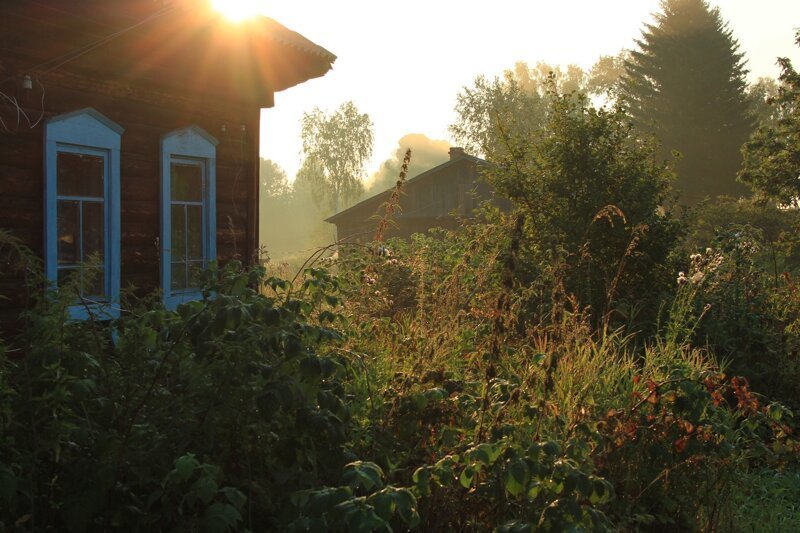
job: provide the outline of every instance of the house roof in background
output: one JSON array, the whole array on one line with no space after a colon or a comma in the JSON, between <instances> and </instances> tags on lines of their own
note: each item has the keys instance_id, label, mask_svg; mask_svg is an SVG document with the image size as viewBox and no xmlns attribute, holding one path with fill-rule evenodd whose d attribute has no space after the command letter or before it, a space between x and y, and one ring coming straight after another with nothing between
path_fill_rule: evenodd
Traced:
<instances>
[{"instance_id":1,"label":"house roof in background","mask_svg":"<svg viewBox=\"0 0 800 533\"><path fill-rule=\"evenodd\" d=\"M484 165L488 163L485 160L468 154L463 154L458 157L445 162L419 174L414 177L407 180L404 185L404 189L416 187L431 179L436 177L438 173L452 166L465 162L470 162L479 165ZM334 223L356 212L369 208L371 205L373 209L389 199L394 188L386 190L362 201L325 219L325 222Z\"/></svg>"}]
</instances>

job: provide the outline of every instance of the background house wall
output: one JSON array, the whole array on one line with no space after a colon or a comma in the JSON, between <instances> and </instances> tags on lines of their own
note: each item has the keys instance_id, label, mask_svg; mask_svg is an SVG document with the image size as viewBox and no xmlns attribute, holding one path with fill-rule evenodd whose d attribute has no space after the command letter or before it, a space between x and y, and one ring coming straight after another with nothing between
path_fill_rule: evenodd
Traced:
<instances>
[{"instance_id":1,"label":"background house wall","mask_svg":"<svg viewBox=\"0 0 800 533\"><path fill-rule=\"evenodd\" d=\"M502 207L506 206L507 202L494 196L490 187L480 177L480 170L487 163L478 158L464 154L463 149L454 147L450 151L450 160L408 180L403 187L400 203L401 211L392 217L393 222L386 231L385 236L407 238L416 233L422 233L434 227L457 229L460 223L459 218L470 218L473 209L486 200L492 200ZM384 214L383 205L389 198L391 191L385 191L328 218L327 221L337 226L337 240L364 243L373 240L377 225L376 218Z\"/></svg>"}]
</instances>

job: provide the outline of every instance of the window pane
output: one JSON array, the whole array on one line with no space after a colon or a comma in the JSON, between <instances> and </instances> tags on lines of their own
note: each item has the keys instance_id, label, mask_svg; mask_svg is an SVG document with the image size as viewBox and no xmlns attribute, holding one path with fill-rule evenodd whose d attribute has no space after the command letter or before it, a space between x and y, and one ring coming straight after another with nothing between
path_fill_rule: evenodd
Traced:
<instances>
[{"instance_id":1,"label":"window pane","mask_svg":"<svg viewBox=\"0 0 800 533\"><path fill-rule=\"evenodd\" d=\"M177 163L173 162L171 165L171 193L173 201L194 201L198 202L202 201L202 169L200 164L182 163Z\"/></svg>"},{"instance_id":2,"label":"window pane","mask_svg":"<svg viewBox=\"0 0 800 533\"><path fill-rule=\"evenodd\" d=\"M57 206L57 259L58 264L77 264L80 260L80 225L79 212L80 206L78 201L66 200L60 200Z\"/></svg>"},{"instance_id":3,"label":"window pane","mask_svg":"<svg viewBox=\"0 0 800 533\"><path fill-rule=\"evenodd\" d=\"M171 205L171 243L170 245L172 260L183 260L186 256L186 251L185 232L186 228L185 211L185 205Z\"/></svg>"},{"instance_id":4,"label":"window pane","mask_svg":"<svg viewBox=\"0 0 800 533\"><path fill-rule=\"evenodd\" d=\"M83 260L102 263L104 254L104 206L103 202L82 201L83 213L82 227L83 233Z\"/></svg>"},{"instance_id":5,"label":"window pane","mask_svg":"<svg viewBox=\"0 0 800 533\"><path fill-rule=\"evenodd\" d=\"M188 264L188 282L187 286L190 288L201 288L202 284L201 278L201 274L203 269L203 261L190 261Z\"/></svg>"},{"instance_id":6,"label":"window pane","mask_svg":"<svg viewBox=\"0 0 800 533\"><path fill-rule=\"evenodd\" d=\"M182 290L187 287L186 272L186 265L183 261L178 263L172 263L171 268L171 290L174 291Z\"/></svg>"},{"instance_id":7,"label":"window pane","mask_svg":"<svg viewBox=\"0 0 800 533\"><path fill-rule=\"evenodd\" d=\"M58 268L57 273L57 287L63 287L65 283L69 281L70 276L74 275L78 270L77 268Z\"/></svg>"},{"instance_id":8,"label":"window pane","mask_svg":"<svg viewBox=\"0 0 800 533\"><path fill-rule=\"evenodd\" d=\"M78 196L102 198L104 194L104 157L67 152L57 152L57 194L64 196Z\"/></svg>"},{"instance_id":9,"label":"window pane","mask_svg":"<svg viewBox=\"0 0 800 533\"><path fill-rule=\"evenodd\" d=\"M199 206L190 205L186 207L186 221L187 243L187 259L203 260L202 218L203 208Z\"/></svg>"},{"instance_id":10,"label":"window pane","mask_svg":"<svg viewBox=\"0 0 800 533\"><path fill-rule=\"evenodd\" d=\"M101 298L105 294L104 285L104 270L101 266L96 268L84 268L82 272L82 284L81 295L86 298L95 299Z\"/></svg>"}]
</instances>

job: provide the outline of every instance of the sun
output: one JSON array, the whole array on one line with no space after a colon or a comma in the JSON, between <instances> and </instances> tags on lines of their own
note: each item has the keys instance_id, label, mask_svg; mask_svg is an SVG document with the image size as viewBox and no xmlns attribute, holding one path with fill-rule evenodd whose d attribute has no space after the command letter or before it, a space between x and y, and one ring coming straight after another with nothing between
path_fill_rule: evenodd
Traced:
<instances>
[{"instance_id":1,"label":"sun","mask_svg":"<svg viewBox=\"0 0 800 533\"><path fill-rule=\"evenodd\" d=\"M211 0L211 4L214 9L222 14L231 21L239 22L257 15L260 12L259 7L263 2L258 0Z\"/></svg>"}]
</instances>

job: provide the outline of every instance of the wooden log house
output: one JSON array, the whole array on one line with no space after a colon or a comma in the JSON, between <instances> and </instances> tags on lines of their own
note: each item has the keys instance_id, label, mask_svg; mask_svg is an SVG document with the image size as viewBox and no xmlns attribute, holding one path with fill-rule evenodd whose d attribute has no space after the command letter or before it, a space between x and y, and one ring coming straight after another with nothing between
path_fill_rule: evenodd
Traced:
<instances>
[{"instance_id":1,"label":"wooden log house","mask_svg":"<svg viewBox=\"0 0 800 533\"><path fill-rule=\"evenodd\" d=\"M510 201L495 196L491 187L482 179L481 174L488 164L485 160L465 153L461 147L450 147L449 160L407 180L402 189L399 201L399 211L393 215L391 224L386 228L385 237L409 238L416 233L424 233L433 228L458 229L464 220L472 218L474 209L488 199L504 211L510 210ZM338 241L362 244L374 240L378 219L385 214L385 205L392 193L390 189L362 201L329 217L325 221L336 226Z\"/></svg>"},{"instance_id":2,"label":"wooden log house","mask_svg":"<svg viewBox=\"0 0 800 533\"><path fill-rule=\"evenodd\" d=\"M167 307L199 296L195 272L213 260L252 262L258 246L258 182L260 110L274 105L274 93L327 73L336 58L333 54L266 16L239 23L229 22L213 11L205 0L18 0L0 5L0 225L41 257L45 274L53 285L94 265L79 291L94 307L76 304L71 314L78 319L94 310L102 315L114 315L120 288L131 286L144 293L160 287ZM25 304L22 275L5 254L0 260L0 328L11 322Z\"/></svg>"}]
</instances>

